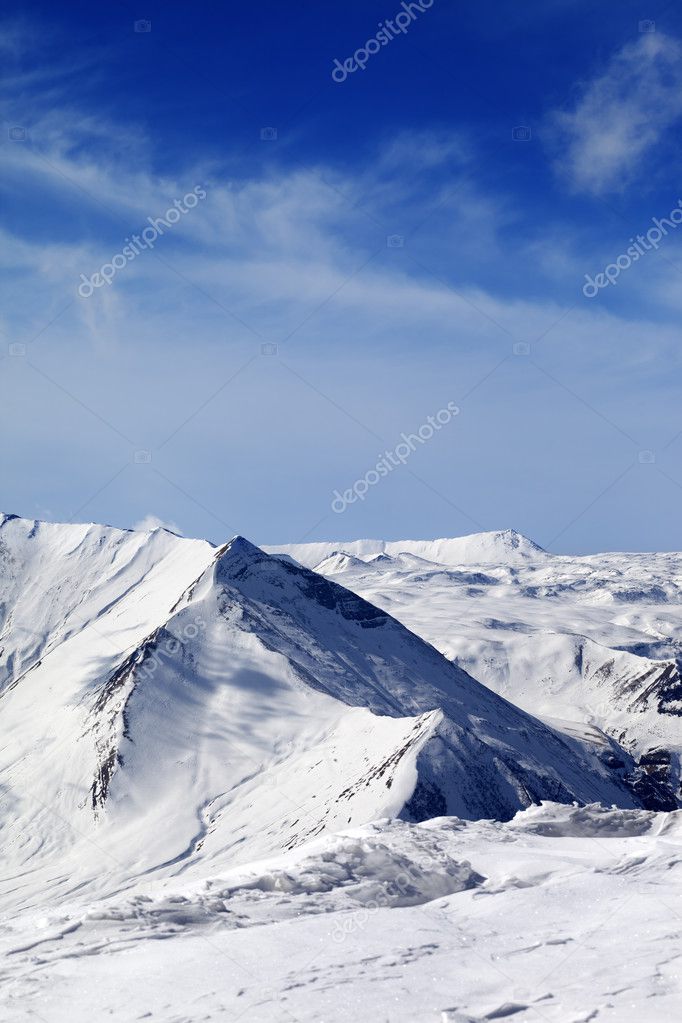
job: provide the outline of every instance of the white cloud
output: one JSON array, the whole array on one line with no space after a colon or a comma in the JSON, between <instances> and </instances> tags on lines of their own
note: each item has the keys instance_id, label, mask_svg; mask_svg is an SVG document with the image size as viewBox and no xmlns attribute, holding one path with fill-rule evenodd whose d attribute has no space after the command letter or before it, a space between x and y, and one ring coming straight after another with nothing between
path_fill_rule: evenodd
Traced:
<instances>
[{"instance_id":1,"label":"white cloud","mask_svg":"<svg viewBox=\"0 0 682 1023\"><path fill-rule=\"evenodd\" d=\"M153 514L147 514L140 520L133 525L132 529L139 531L150 531L158 528L162 528L182 536L182 532L175 523L165 521Z\"/></svg>"},{"instance_id":2,"label":"white cloud","mask_svg":"<svg viewBox=\"0 0 682 1023\"><path fill-rule=\"evenodd\" d=\"M665 133L682 115L682 49L677 41L669 36L656 33L643 35L634 43L629 43L614 55L603 73L584 85L581 97L572 111L557 111L553 116L553 140L561 150L556 162L558 173L568 178L574 189L598 195L612 191L620 191L632 180L647 153L664 140Z\"/></svg>"},{"instance_id":3,"label":"white cloud","mask_svg":"<svg viewBox=\"0 0 682 1023\"><path fill-rule=\"evenodd\" d=\"M8 255L2 259L14 280L3 309L9 336L28 341L54 317L56 323L41 335L35 351L47 354L48 344L68 354L68 370L73 380L94 355L111 358L110 372L124 393L149 355L155 377L187 348L195 352L198 365L229 350L237 368L265 339L279 343L295 330L289 352L343 352L350 365L360 364L371 346L407 354L421 342L470 354L488 348L508 354L513 340L532 340L562 318L562 309L541 291L544 281L574 276L577 293L585 272L600 262L592 252L587 259L565 223L541 224L542 242L516 235L513 252L527 263L531 297L522 289L512 301L489 270L499 265L503 279L511 253L503 235L518 214L507 197L482 190L472 172L473 154L457 133L418 131L384 140L370 159L348 171L317 165L240 177L208 163L156 173L145 159L126 160L134 129L78 109L71 95L43 121L37 96L31 144L11 146L2 176L16 187L17 201L35 194L37 178L62 218L58 236L48 227L25 232L23 220L0 236ZM618 150L621 165L631 152L610 142L610 161L593 156L603 130L622 122L639 124L651 92L658 96L658 130L671 109L682 112L682 98L668 95L680 57L678 43L666 37L647 35L615 56L603 76L587 86L574 113L559 115L568 138L571 175L591 173L590 188L612 173ZM206 183L208 197L149 252L145 252L89 300L76 299L61 318L59 314L76 291L81 271L88 276L120 249L126 234L141 229L147 216L157 216L198 182ZM571 350L614 352L631 333L627 321L596 308L580 309L550 335ZM409 236L404 251L386 249L386 235L403 232ZM201 403L206 383L180 397L189 410ZM653 349L673 348L667 330L657 324ZM163 526L162 520L147 515L137 528ZM54 130L63 113L66 141ZM476 259L489 271L477 283ZM632 330L652 332L644 317ZM143 153L150 151L152 141L140 138ZM95 383L82 384L87 401ZM186 372L176 383L189 388ZM255 330L252 334L226 308Z\"/></svg>"}]
</instances>

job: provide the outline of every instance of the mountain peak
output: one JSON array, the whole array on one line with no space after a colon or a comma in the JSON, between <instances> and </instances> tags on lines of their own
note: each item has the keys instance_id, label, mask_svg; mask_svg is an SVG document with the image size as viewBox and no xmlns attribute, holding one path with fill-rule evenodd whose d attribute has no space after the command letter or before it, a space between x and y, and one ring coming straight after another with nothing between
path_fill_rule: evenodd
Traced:
<instances>
[{"instance_id":1,"label":"mountain peak","mask_svg":"<svg viewBox=\"0 0 682 1023\"><path fill-rule=\"evenodd\" d=\"M485 532L478 534L472 534L471 537L488 538L501 543L511 549L525 551L531 553L546 553L543 548L530 538L511 527L503 530Z\"/></svg>"},{"instance_id":2,"label":"mountain peak","mask_svg":"<svg viewBox=\"0 0 682 1023\"><path fill-rule=\"evenodd\" d=\"M267 558L265 552L241 535L237 535L216 550L215 565L216 577L237 577L246 571L252 566Z\"/></svg>"},{"instance_id":3,"label":"mountain peak","mask_svg":"<svg viewBox=\"0 0 682 1023\"><path fill-rule=\"evenodd\" d=\"M383 563L376 561L377 556L411 555L428 562L454 567L463 565L482 564L512 564L525 563L536 557L545 558L549 556L539 545L514 529L491 531L471 534L459 537L441 538L430 540L400 540L392 541L370 540L359 540L344 542L316 542L264 548L269 553L286 552L300 563L308 567L318 566L341 550L347 555L378 565Z\"/></svg>"},{"instance_id":4,"label":"mountain peak","mask_svg":"<svg viewBox=\"0 0 682 1023\"><path fill-rule=\"evenodd\" d=\"M223 549L225 553L231 552L233 554L247 555L251 557L264 557L264 552L250 541L243 536L238 534L225 544Z\"/></svg>"}]
</instances>

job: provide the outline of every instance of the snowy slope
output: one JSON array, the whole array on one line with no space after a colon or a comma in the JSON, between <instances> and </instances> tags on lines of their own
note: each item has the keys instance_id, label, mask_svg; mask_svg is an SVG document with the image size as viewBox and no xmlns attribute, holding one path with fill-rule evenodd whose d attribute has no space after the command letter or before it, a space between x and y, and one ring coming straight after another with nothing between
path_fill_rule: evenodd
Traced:
<instances>
[{"instance_id":1,"label":"snowy slope","mask_svg":"<svg viewBox=\"0 0 682 1023\"><path fill-rule=\"evenodd\" d=\"M91 1023L92 1019L178 1021L318 1022L475 1023L509 1018L520 1023L588 1023L649 1023L678 1018L682 1003L680 931L682 912L682 815L544 804L524 811L507 823L439 818L417 825L399 821L380 821L319 839L287 854L195 880L183 876L143 880L136 889L96 901L78 892L57 908L7 917L0 932L4 984L0 990L1 1017L9 1023L38 1019L58 1023ZM105 848L101 860L108 869L112 863Z\"/></svg>"},{"instance_id":2,"label":"snowy slope","mask_svg":"<svg viewBox=\"0 0 682 1023\"><path fill-rule=\"evenodd\" d=\"M15 869L53 878L55 857L60 859L64 879L54 884L55 899L74 882L104 887L92 858L92 840L105 845L121 866L115 885L148 871L204 868L207 860L226 865L294 846L320 833L387 815L416 819L447 813L505 818L540 798L637 806L631 782L633 764L614 742L562 735L498 697L382 611L321 576L269 555L239 537L220 549L160 531L142 535L97 527L48 527L11 518L0 527L6 562L5 617L2 641L9 670L0 707L6 739L0 750L0 778L10 807L8 856ZM36 624L26 642L24 622Z\"/></svg>"},{"instance_id":3,"label":"snowy slope","mask_svg":"<svg viewBox=\"0 0 682 1023\"><path fill-rule=\"evenodd\" d=\"M182 539L161 528L148 533L120 530L93 524L53 524L0 515L0 691L29 671L41 658L77 633L90 630L94 636L100 629L107 646L130 647L142 637L138 625L143 628L166 619L178 594L210 563L214 548L205 541Z\"/></svg>"},{"instance_id":4,"label":"snowy slope","mask_svg":"<svg viewBox=\"0 0 682 1023\"><path fill-rule=\"evenodd\" d=\"M0 520L0 775L2 1018L9 1020L240 1020L439 1020L469 1023L499 1018L643 1020L674 1016L679 1002L675 944L679 895L680 833L678 815L645 812L660 764L638 769L631 754L583 715L553 728L491 691L396 619L437 632L455 606L469 609L447 640L492 675L505 668L504 683L531 704L538 662L531 648L503 647L496 659L476 658L476 642L497 644L508 631L528 643L552 619L556 594L518 596L518 586L556 588L566 585L549 556L505 533L441 543L438 556L493 560L435 563L428 544L347 554L324 550L322 570L372 595L372 603L322 575L237 538L219 548L160 530L142 534L93 525L52 525L3 516ZM590 638L556 630L544 648L543 672L580 661L580 680L598 680L616 707L612 735L638 713L658 721L660 708L638 711L640 651L620 649L607 679L600 656L610 630L641 645L650 605L629 595L625 624L607 620L603 590L617 585L601 576L587 587L583 621L595 624ZM540 686L547 710L569 710L566 680L553 691ZM520 598L538 610L526 625L508 617ZM631 683L624 710L613 695L626 675ZM650 585L672 594L663 566ZM618 912L628 899L629 927L619 925ZM637 961L631 956L631 929L639 935ZM631 574L620 585L631 594L638 584ZM488 591L486 612L472 610Z\"/></svg>"},{"instance_id":5,"label":"snowy slope","mask_svg":"<svg viewBox=\"0 0 682 1023\"><path fill-rule=\"evenodd\" d=\"M672 807L679 796L682 696L679 662L682 655L682 554L612 554L584 557L551 556L517 534L497 532L448 541L296 545L284 549L392 614L477 678L509 700L550 721L568 721L571 733L579 726L605 731L642 761L642 783L658 790L651 803ZM449 555L458 548L463 554L459 563ZM415 551L434 558L415 562Z\"/></svg>"}]
</instances>

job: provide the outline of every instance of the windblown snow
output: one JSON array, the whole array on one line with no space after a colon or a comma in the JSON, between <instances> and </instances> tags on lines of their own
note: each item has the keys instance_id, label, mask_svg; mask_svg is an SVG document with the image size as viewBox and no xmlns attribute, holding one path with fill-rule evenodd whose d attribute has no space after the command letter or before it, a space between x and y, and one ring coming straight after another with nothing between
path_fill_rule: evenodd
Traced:
<instances>
[{"instance_id":1,"label":"windblown snow","mask_svg":"<svg viewBox=\"0 0 682 1023\"><path fill-rule=\"evenodd\" d=\"M158 529L142 533L95 525L59 525L0 515L0 826L4 1019L68 1020L364 1020L651 1020L679 1012L679 772L681 691L677 664L681 555L609 555L583 559L555 558L512 531L439 541L299 545L265 552L239 536L219 547Z\"/></svg>"}]
</instances>

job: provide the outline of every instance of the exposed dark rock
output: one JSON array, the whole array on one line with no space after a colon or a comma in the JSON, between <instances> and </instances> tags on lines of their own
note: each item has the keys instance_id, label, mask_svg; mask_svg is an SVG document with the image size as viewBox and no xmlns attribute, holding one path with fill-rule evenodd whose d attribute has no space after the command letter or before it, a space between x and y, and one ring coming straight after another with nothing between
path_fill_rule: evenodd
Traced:
<instances>
[{"instance_id":1,"label":"exposed dark rock","mask_svg":"<svg viewBox=\"0 0 682 1023\"><path fill-rule=\"evenodd\" d=\"M625 780L633 793L645 809L653 811L676 811L680 805L674 791L671 769L671 755L669 750L662 748L656 748L648 751L641 756L635 769Z\"/></svg>"},{"instance_id":2,"label":"exposed dark rock","mask_svg":"<svg viewBox=\"0 0 682 1023\"><path fill-rule=\"evenodd\" d=\"M421 822L436 817L445 816L447 812L447 800L436 784L424 779L418 781L411 799L407 802L401 815L408 821Z\"/></svg>"}]
</instances>

